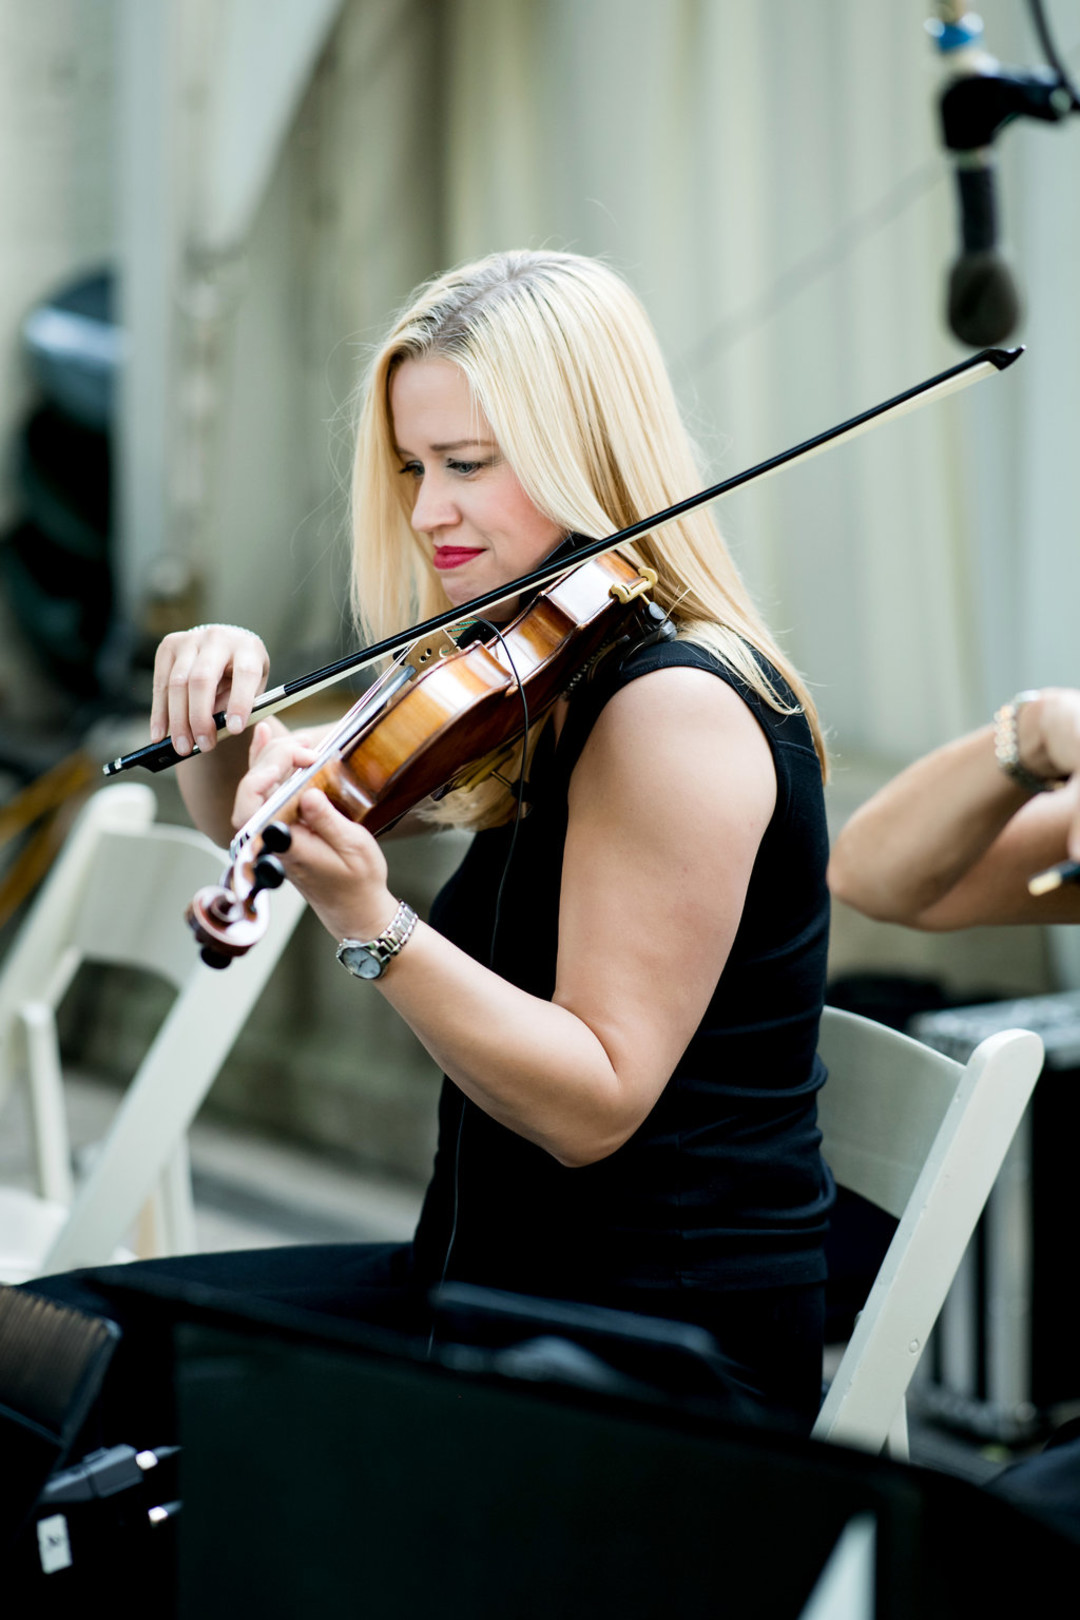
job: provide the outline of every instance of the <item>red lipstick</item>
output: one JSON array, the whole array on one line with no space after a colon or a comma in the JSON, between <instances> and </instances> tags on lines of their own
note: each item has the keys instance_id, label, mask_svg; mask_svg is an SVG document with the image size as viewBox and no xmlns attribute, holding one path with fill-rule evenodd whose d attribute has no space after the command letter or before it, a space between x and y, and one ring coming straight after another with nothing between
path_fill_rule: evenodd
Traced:
<instances>
[{"instance_id":1,"label":"red lipstick","mask_svg":"<svg viewBox=\"0 0 1080 1620\"><path fill-rule=\"evenodd\" d=\"M433 563L436 570L447 571L462 565L481 553L482 548L472 548L457 546L436 546L433 555Z\"/></svg>"}]
</instances>

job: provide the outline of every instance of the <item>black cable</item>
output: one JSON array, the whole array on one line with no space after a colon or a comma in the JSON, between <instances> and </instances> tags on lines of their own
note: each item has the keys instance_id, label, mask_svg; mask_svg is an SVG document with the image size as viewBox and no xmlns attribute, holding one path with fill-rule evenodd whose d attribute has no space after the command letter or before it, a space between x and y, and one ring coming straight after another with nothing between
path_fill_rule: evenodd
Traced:
<instances>
[{"instance_id":1,"label":"black cable","mask_svg":"<svg viewBox=\"0 0 1080 1620\"><path fill-rule=\"evenodd\" d=\"M526 753L530 720L528 704L524 684L519 676L507 643L498 627L489 621L477 620L496 636L504 652L511 671L518 683L518 690L522 705L524 728L523 734L521 767L516 785L516 807L511 837L497 891L489 952L488 967L493 970L496 939L500 920L503 895L514 854L523 810L525 779Z\"/></svg>"},{"instance_id":2,"label":"black cable","mask_svg":"<svg viewBox=\"0 0 1080 1620\"><path fill-rule=\"evenodd\" d=\"M1035 30L1048 64L1058 76L1062 86L1069 94L1072 110L1080 112L1080 94L1070 78L1063 61L1056 49L1044 9L1043 0L1029 0L1029 5Z\"/></svg>"}]
</instances>

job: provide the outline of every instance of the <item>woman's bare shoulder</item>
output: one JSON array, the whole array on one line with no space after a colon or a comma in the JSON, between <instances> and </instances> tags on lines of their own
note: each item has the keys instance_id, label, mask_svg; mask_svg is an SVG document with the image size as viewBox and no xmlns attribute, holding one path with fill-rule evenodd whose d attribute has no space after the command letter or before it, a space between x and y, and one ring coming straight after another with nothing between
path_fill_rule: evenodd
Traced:
<instances>
[{"instance_id":1,"label":"woman's bare shoulder","mask_svg":"<svg viewBox=\"0 0 1080 1620\"><path fill-rule=\"evenodd\" d=\"M764 810L766 822L776 799L776 774L768 741L753 711L731 684L705 669L677 664L645 673L622 686L600 710L571 782L571 805L576 789L589 788L626 795L635 803L656 791L669 802L680 785L693 790L694 799L757 816Z\"/></svg>"}]
</instances>

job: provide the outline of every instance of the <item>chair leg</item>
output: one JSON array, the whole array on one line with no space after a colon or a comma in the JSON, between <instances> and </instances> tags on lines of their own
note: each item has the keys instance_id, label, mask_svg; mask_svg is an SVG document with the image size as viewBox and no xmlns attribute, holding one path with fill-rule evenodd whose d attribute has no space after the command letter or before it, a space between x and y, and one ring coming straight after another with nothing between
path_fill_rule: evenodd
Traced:
<instances>
[{"instance_id":1,"label":"chair leg","mask_svg":"<svg viewBox=\"0 0 1080 1620\"><path fill-rule=\"evenodd\" d=\"M184 1135L177 1144L163 1172L161 1183L161 1192L164 1209L165 1240L170 1254L190 1254L197 1248L189 1153L187 1139Z\"/></svg>"},{"instance_id":2,"label":"chair leg","mask_svg":"<svg viewBox=\"0 0 1080 1620\"><path fill-rule=\"evenodd\" d=\"M193 1253L197 1248L191 1187L190 1164L186 1138L182 1138L173 1152L162 1173L160 1181L144 1205L137 1222L136 1251L140 1258L159 1258L172 1255Z\"/></svg>"},{"instance_id":3,"label":"chair leg","mask_svg":"<svg viewBox=\"0 0 1080 1620\"><path fill-rule=\"evenodd\" d=\"M38 1191L43 1198L69 1206L75 1197L55 1020L52 1007L43 1002L25 1003L18 1011L26 1043L31 1120L37 1167Z\"/></svg>"},{"instance_id":4,"label":"chair leg","mask_svg":"<svg viewBox=\"0 0 1080 1620\"><path fill-rule=\"evenodd\" d=\"M897 1460L904 1461L909 1460L909 1442L906 1399L900 1405L890 1427L884 1449L886 1454Z\"/></svg>"}]
</instances>

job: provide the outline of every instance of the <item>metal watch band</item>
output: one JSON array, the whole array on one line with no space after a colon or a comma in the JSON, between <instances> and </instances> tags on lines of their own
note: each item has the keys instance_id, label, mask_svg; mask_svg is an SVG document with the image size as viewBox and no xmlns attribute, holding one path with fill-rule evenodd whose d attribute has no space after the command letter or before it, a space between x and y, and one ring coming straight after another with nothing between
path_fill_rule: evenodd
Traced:
<instances>
[{"instance_id":1,"label":"metal watch band","mask_svg":"<svg viewBox=\"0 0 1080 1620\"><path fill-rule=\"evenodd\" d=\"M1019 693L1009 702L1001 706L994 714L994 740L995 758L1000 769L1020 786L1032 793L1051 791L1060 785L1060 779L1039 777L1022 764L1020 757L1018 735L1018 714L1024 704L1041 696L1038 690L1026 690Z\"/></svg>"},{"instance_id":2,"label":"metal watch band","mask_svg":"<svg viewBox=\"0 0 1080 1620\"><path fill-rule=\"evenodd\" d=\"M364 940L345 938L340 941L336 954L338 961L355 976L365 979L373 979L381 976L392 959L399 953L410 937L418 921L417 913L405 902L401 901L387 929L374 939Z\"/></svg>"}]
</instances>

